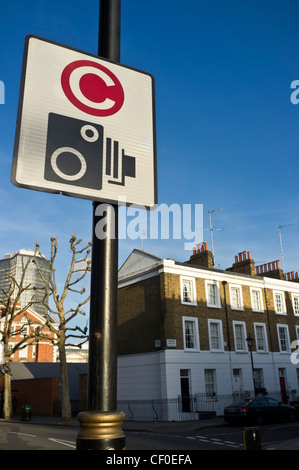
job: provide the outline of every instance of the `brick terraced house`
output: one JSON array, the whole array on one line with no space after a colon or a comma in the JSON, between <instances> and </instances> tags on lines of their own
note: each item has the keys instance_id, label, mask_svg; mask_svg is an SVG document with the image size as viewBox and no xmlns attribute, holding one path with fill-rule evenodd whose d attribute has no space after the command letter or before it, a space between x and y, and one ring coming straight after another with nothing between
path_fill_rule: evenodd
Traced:
<instances>
[{"instance_id":1,"label":"brick terraced house","mask_svg":"<svg viewBox=\"0 0 299 470\"><path fill-rule=\"evenodd\" d=\"M249 251L237 255L231 267L225 270L215 269L212 255L205 242L195 249L189 260L183 263L170 259L162 259L137 249L133 250L119 271L118 368L118 399L122 407L129 406L125 411L130 416L130 404L140 402L180 400L180 420L197 413L196 397L205 397L206 402L212 402L216 413L223 414L222 404L217 410L220 396L239 396L267 390L268 394L285 401L299 396L299 365L291 343L299 338L299 284L298 275L293 273L284 274L279 267L279 260L256 267ZM169 408L163 411L163 419L177 419ZM252 355L248 346L248 336L253 338Z\"/></svg>"},{"instance_id":2,"label":"brick terraced house","mask_svg":"<svg viewBox=\"0 0 299 470\"><path fill-rule=\"evenodd\" d=\"M53 339L53 334L48 327L44 327L45 321L45 317L34 310L29 308L24 312L15 316L13 323L13 331L8 345L10 350L13 350L14 346L24 339L29 338L24 342L27 346L14 352L10 357L10 362L42 362L44 363L55 362L56 348L53 344L50 339L42 338L37 341L29 335L36 330L42 329L43 334ZM3 328L3 324L5 315L5 308L0 305L0 332ZM53 325L57 327L54 318L52 321Z\"/></svg>"}]
</instances>

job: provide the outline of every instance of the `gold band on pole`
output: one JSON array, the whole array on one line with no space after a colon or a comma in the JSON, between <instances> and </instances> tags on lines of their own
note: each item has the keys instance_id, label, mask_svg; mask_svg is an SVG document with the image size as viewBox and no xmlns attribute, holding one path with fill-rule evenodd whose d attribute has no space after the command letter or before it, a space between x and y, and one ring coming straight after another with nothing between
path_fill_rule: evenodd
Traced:
<instances>
[{"instance_id":1,"label":"gold band on pole","mask_svg":"<svg viewBox=\"0 0 299 470\"><path fill-rule=\"evenodd\" d=\"M78 447L86 448L87 441L95 440L99 440L99 447L101 447L101 440L106 450L125 450L124 446L120 449L116 447L118 442L121 446L125 443L125 436L122 427L123 422L125 418L125 414L122 412L97 412L87 411L85 412L79 413L78 418L80 425L80 430L77 438L79 443L82 444Z\"/></svg>"}]
</instances>

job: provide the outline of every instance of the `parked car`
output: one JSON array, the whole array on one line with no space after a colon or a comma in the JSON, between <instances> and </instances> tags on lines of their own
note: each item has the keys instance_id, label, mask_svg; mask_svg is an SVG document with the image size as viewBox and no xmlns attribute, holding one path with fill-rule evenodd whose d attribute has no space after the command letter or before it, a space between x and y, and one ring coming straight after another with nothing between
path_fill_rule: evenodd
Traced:
<instances>
[{"instance_id":1,"label":"parked car","mask_svg":"<svg viewBox=\"0 0 299 470\"><path fill-rule=\"evenodd\" d=\"M296 417L299 418L299 401L297 400L289 402L289 404L295 407Z\"/></svg>"},{"instance_id":2,"label":"parked car","mask_svg":"<svg viewBox=\"0 0 299 470\"><path fill-rule=\"evenodd\" d=\"M251 398L239 400L224 409L224 420L228 423L236 423L240 422L249 423L253 423L257 425L261 425L266 421L276 421L283 420L296 421L296 411L294 406L283 404L273 398L264 395L263 397Z\"/></svg>"}]
</instances>

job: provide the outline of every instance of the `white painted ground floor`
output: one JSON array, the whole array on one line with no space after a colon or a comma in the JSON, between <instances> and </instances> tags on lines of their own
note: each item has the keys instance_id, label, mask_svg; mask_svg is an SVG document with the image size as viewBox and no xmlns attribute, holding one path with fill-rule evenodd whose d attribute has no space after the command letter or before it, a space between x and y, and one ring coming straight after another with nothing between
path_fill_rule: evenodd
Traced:
<instances>
[{"instance_id":1,"label":"white painted ground floor","mask_svg":"<svg viewBox=\"0 0 299 470\"><path fill-rule=\"evenodd\" d=\"M133 419L142 414L141 409L148 407L150 415L163 415L163 420L182 419L194 419L199 411L212 410L218 415L222 415L224 406L230 404L232 397L244 394L251 396L254 390L254 377L256 389L266 389L268 394L280 400L284 401L296 399L299 395L299 366L292 363L290 354L272 353L252 353L253 371L250 353L221 352L217 353L207 351L195 352L168 349L150 353L122 356L118 356L118 400L124 407L128 407L126 415L131 414Z\"/></svg>"}]
</instances>

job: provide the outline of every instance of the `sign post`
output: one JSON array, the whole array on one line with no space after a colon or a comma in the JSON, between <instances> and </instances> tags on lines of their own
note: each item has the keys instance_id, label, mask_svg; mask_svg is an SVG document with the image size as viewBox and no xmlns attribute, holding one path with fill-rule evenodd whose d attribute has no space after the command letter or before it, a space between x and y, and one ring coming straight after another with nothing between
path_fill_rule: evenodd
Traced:
<instances>
[{"instance_id":1,"label":"sign post","mask_svg":"<svg viewBox=\"0 0 299 470\"><path fill-rule=\"evenodd\" d=\"M125 436L122 429L122 424L125 417L124 413L116 411L117 407L117 343L116 339L117 325L118 256L118 209L117 205L101 204L93 202L93 235L91 277L90 321L89 344L88 404L88 412L78 414L78 418L81 428L77 438L77 450L125 450ZM120 0L101 0L98 55L120 62ZM106 224L106 237L101 240L97 238L95 230L99 217L98 212L100 208L100 214L105 214Z\"/></svg>"},{"instance_id":2,"label":"sign post","mask_svg":"<svg viewBox=\"0 0 299 470\"><path fill-rule=\"evenodd\" d=\"M156 151L154 81L150 74L120 64L120 0L100 0L99 34L98 55L91 54L32 35L26 37L25 43L11 180L18 187L93 200L93 237L91 279L88 397L88 411L79 414L80 430L77 439L77 448L86 450L125 449L125 438L122 428L124 414L116 411L117 401L117 337L118 243L118 204L132 204L146 209L154 207L157 203ZM98 225L103 229L99 234Z\"/></svg>"}]
</instances>

